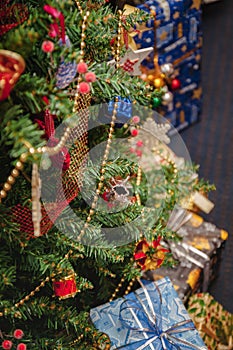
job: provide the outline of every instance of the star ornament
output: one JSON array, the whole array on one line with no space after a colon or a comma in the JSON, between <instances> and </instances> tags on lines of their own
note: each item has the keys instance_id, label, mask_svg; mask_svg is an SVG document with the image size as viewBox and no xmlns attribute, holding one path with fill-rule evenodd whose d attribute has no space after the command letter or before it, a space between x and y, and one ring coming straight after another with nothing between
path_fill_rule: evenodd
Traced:
<instances>
[{"instance_id":1,"label":"star ornament","mask_svg":"<svg viewBox=\"0 0 233 350\"><path fill-rule=\"evenodd\" d=\"M120 66L125 70L131 75L136 76L140 76L142 73L140 68L141 64L142 61L153 51L153 47L148 47L150 48L146 48L137 50L131 50L130 48L120 60ZM112 60L107 63L109 64L115 64L115 60Z\"/></svg>"}]
</instances>

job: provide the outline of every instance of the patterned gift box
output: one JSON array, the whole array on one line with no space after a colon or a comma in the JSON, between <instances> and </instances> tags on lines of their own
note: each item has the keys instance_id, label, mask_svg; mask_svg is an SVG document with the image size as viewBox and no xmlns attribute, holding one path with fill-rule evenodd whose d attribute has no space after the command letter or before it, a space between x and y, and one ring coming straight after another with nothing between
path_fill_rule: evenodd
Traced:
<instances>
[{"instance_id":1,"label":"patterned gift box","mask_svg":"<svg viewBox=\"0 0 233 350\"><path fill-rule=\"evenodd\" d=\"M193 320L209 350L229 350L233 348L233 315L227 311L208 293L199 293L194 295L189 299L188 306L188 311L190 315Z\"/></svg>"},{"instance_id":2,"label":"patterned gift box","mask_svg":"<svg viewBox=\"0 0 233 350\"><path fill-rule=\"evenodd\" d=\"M97 329L105 333L110 337L111 343L111 349L144 350L158 350L164 349L171 350L175 348L184 349L203 349L207 349L194 326L182 302L178 296L171 283L170 279L167 277L156 282L145 281L141 282L142 287L124 297L105 304L91 310L90 315L93 322Z\"/></svg>"},{"instance_id":3,"label":"patterned gift box","mask_svg":"<svg viewBox=\"0 0 233 350\"><path fill-rule=\"evenodd\" d=\"M174 243L171 244L171 248L181 260L184 257L198 266L199 262L199 267L203 266L203 281L201 291L207 291L208 287L212 280L216 278L221 259L221 255L223 254L224 243L228 237L228 233L224 230L217 227L212 223L204 221L203 218L196 214L192 213L191 219L178 229L177 233L182 237L182 241L178 244ZM195 258L196 262L193 262Z\"/></svg>"},{"instance_id":4,"label":"patterned gift box","mask_svg":"<svg viewBox=\"0 0 233 350\"><path fill-rule=\"evenodd\" d=\"M202 283L203 277L203 270L199 267L184 258L183 260L179 262L173 267L166 267L162 266L156 270L147 271L144 277L150 280L156 281L167 276L169 277L180 299L181 299L185 305L192 294L197 292L201 290Z\"/></svg>"},{"instance_id":5,"label":"patterned gift box","mask_svg":"<svg viewBox=\"0 0 233 350\"><path fill-rule=\"evenodd\" d=\"M228 233L224 230L217 228L214 224L204 221L202 217L194 213L186 212L187 221L183 215L184 223L176 228L176 227L169 226L182 237L182 241L176 243L172 242L168 242L169 245L174 257L178 263L173 267L160 267L159 269L145 272L145 278L152 280L157 280L166 276L170 278L179 296L185 304L192 293L203 291L207 291L209 284L215 279L217 275L225 242L228 237ZM175 217L176 225L178 221L178 213Z\"/></svg>"},{"instance_id":6,"label":"patterned gift box","mask_svg":"<svg viewBox=\"0 0 233 350\"><path fill-rule=\"evenodd\" d=\"M173 101L167 105L161 106L158 111L167 119L179 130L199 121L202 105L201 73L200 68L200 64L202 53L201 0L148 0L137 7L149 13L152 10L156 12L156 44L158 56L158 61L160 66L167 63L172 63L174 67L174 77L179 79L181 83L181 89L173 90ZM149 20L146 24L144 30L133 37L138 49L150 47L155 45L155 39L154 20ZM152 73L154 68L154 51L142 62L142 71L148 75ZM136 25L135 28L140 30L140 26Z\"/></svg>"}]
</instances>

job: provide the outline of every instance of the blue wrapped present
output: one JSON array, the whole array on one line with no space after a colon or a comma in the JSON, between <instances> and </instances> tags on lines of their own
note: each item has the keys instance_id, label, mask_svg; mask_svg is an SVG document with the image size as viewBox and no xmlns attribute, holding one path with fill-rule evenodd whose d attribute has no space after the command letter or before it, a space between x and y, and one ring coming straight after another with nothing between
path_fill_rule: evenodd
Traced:
<instances>
[{"instance_id":1,"label":"blue wrapped present","mask_svg":"<svg viewBox=\"0 0 233 350\"><path fill-rule=\"evenodd\" d=\"M145 280L141 281L141 288L129 294L124 297L95 308L91 310L90 315L93 322L97 329L105 333L110 337L111 343L111 349L138 350L166 350L182 350L187 349L207 350L207 349L189 316L182 302L175 291L169 278L167 277L155 282Z\"/></svg>"},{"instance_id":2,"label":"blue wrapped present","mask_svg":"<svg viewBox=\"0 0 233 350\"><path fill-rule=\"evenodd\" d=\"M168 120L179 130L199 121L202 107L202 94L199 92L201 88L201 76L200 61L202 54L202 32L201 21L202 17L201 4L201 0L147 0L142 4L137 6L146 12L155 11L156 13L156 31L154 27L155 21L150 19L145 26L149 29L140 32L133 37L138 49L145 48L156 45L159 66L167 63L172 64L174 68L174 73L172 77L180 80L181 84L181 89L173 91L173 103L166 106L165 104L159 108L158 112ZM154 65L154 51L142 62L141 71L148 76L153 75ZM140 29L140 27L136 24L134 29Z\"/></svg>"}]
</instances>

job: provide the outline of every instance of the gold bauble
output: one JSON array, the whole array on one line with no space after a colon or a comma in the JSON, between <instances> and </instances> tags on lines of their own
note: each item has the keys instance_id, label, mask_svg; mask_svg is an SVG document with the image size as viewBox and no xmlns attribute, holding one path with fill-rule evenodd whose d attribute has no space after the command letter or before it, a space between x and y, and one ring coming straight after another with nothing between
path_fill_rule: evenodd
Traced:
<instances>
[{"instance_id":1,"label":"gold bauble","mask_svg":"<svg viewBox=\"0 0 233 350\"><path fill-rule=\"evenodd\" d=\"M164 83L163 79L159 78L155 78L157 79L154 79L153 84L155 88L161 88L164 84Z\"/></svg>"}]
</instances>

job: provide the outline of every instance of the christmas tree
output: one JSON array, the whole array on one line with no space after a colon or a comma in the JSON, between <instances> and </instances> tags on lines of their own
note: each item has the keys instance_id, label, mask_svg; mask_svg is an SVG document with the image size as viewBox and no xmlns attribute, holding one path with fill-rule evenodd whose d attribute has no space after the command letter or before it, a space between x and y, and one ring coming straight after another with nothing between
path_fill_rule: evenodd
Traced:
<instances>
[{"instance_id":1,"label":"christmas tree","mask_svg":"<svg viewBox=\"0 0 233 350\"><path fill-rule=\"evenodd\" d=\"M150 109L151 101L162 97L163 89L154 89L136 75L129 75L144 56L139 51L137 59L127 58L128 42L127 36L135 23L146 19L148 15L138 12L126 16L116 7L106 1L31 1L24 2L1 2L0 42L1 152L0 257L1 265L0 296L0 326L3 349L87 349L108 348L108 337L98 332L89 320L89 309L131 290L144 269L156 268L171 261L170 253L160 244L161 240L177 239L176 234L166 226L174 206L194 191L206 187L201 181L197 181L193 166L184 162L180 167L167 152L166 135L169 127L157 117L158 126L155 120L155 112Z\"/></svg>"}]
</instances>

